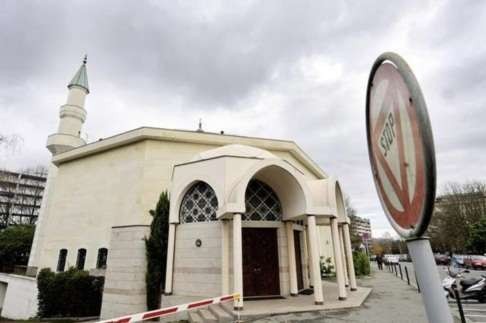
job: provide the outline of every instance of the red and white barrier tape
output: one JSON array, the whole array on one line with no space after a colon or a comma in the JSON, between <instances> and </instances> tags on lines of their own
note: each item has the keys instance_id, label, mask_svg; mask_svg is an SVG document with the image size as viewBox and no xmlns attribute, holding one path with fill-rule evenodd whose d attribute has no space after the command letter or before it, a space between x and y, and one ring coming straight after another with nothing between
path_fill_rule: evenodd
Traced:
<instances>
[{"instance_id":1,"label":"red and white barrier tape","mask_svg":"<svg viewBox=\"0 0 486 323\"><path fill-rule=\"evenodd\" d=\"M240 294L232 294L230 295L221 296L214 298L206 299L191 303L184 304L176 306L164 308L159 309L120 317L96 322L97 323L129 323L142 321L172 315L183 311L190 310L214 304L222 303L230 301L237 300L240 298Z\"/></svg>"}]
</instances>

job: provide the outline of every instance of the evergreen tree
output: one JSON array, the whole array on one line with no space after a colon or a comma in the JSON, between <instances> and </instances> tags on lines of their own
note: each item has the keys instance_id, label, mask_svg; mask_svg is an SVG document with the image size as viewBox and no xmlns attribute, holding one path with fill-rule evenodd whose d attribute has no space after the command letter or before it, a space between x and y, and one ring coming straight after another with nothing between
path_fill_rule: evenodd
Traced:
<instances>
[{"instance_id":1,"label":"evergreen tree","mask_svg":"<svg viewBox=\"0 0 486 323\"><path fill-rule=\"evenodd\" d=\"M0 231L0 271L12 271L15 265L27 265L34 234L35 228L33 225L14 225Z\"/></svg>"},{"instance_id":2,"label":"evergreen tree","mask_svg":"<svg viewBox=\"0 0 486 323\"><path fill-rule=\"evenodd\" d=\"M480 254L486 254L486 216L484 216L476 223L471 225L470 228L469 237L467 242L467 246L469 250L475 253Z\"/></svg>"},{"instance_id":3,"label":"evergreen tree","mask_svg":"<svg viewBox=\"0 0 486 323\"><path fill-rule=\"evenodd\" d=\"M163 285L165 282L168 239L169 223L169 206L170 202L168 193L165 190L160 196L157 204L155 210L150 210L149 213L153 218L150 230L150 237L145 239L147 263L146 283L147 297L146 299L148 311L159 308L161 303L161 296L163 289Z\"/></svg>"}]
</instances>

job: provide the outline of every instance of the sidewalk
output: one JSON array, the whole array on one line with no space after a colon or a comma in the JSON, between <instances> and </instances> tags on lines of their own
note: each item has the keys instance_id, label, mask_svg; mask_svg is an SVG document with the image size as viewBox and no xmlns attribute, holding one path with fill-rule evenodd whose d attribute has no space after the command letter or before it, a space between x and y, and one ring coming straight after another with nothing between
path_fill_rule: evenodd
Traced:
<instances>
[{"instance_id":1,"label":"sidewalk","mask_svg":"<svg viewBox=\"0 0 486 323\"><path fill-rule=\"evenodd\" d=\"M358 285L366 287L372 287L373 291L363 305L359 308L347 310L312 312L275 316L255 321L259 323L282 322L319 322L332 323L355 322L388 323L427 323L425 311L422 301L421 296L417 291L415 287L408 286L406 282L401 280L387 270L379 271L374 267L372 276L368 278L360 279Z\"/></svg>"}]
</instances>

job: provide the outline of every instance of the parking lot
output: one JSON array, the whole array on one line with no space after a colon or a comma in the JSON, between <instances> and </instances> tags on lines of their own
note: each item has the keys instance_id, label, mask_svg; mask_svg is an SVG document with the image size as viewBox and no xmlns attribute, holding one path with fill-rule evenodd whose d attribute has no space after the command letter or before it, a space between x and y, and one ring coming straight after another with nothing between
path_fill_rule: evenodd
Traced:
<instances>
[{"instance_id":1,"label":"parking lot","mask_svg":"<svg viewBox=\"0 0 486 323\"><path fill-rule=\"evenodd\" d=\"M482 323L486 323L486 303L481 304L474 300L462 301L465 316L468 322ZM402 267L402 273L405 285L406 283L405 266L409 274L412 285L416 286L415 276L413 264L410 262L400 262L400 266ZM464 277L467 278L479 277L481 274L486 275L486 271L482 270L473 270L471 269L469 273L464 273ZM438 272L441 280L447 276L447 266L437 266ZM456 301L452 300L448 303L451 309L458 318L459 316L458 311L458 307ZM393 272L392 274L397 276L397 279L402 279L398 270L398 273Z\"/></svg>"}]
</instances>

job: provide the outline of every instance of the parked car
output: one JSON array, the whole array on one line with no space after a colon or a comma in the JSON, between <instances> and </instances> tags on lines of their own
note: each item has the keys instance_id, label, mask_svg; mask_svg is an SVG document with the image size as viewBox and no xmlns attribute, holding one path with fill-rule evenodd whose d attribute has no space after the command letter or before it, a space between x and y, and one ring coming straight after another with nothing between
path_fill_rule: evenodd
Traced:
<instances>
[{"instance_id":1,"label":"parked car","mask_svg":"<svg viewBox=\"0 0 486 323\"><path fill-rule=\"evenodd\" d=\"M472 255L470 256L466 256L464 259L464 267L468 268L477 269L486 269L486 256L476 255Z\"/></svg>"},{"instance_id":2,"label":"parked car","mask_svg":"<svg viewBox=\"0 0 486 323\"><path fill-rule=\"evenodd\" d=\"M450 263L450 257L444 254L435 254L434 256L436 264L439 265L449 265Z\"/></svg>"},{"instance_id":3,"label":"parked car","mask_svg":"<svg viewBox=\"0 0 486 323\"><path fill-rule=\"evenodd\" d=\"M411 262L411 258L409 254L400 254L399 257L399 261L404 262Z\"/></svg>"},{"instance_id":4,"label":"parked car","mask_svg":"<svg viewBox=\"0 0 486 323\"><path fill-rule=\"evenodd\" d=\"M385 255L384 256L384 262L386 265L389 264L398 264L399 262L399 255L387 254Z\"/></svg>"},{"instance_id":5,"label":"parked car","mask_svg":"<svg viewBox=\"0 0 486 323\"><path fill-rule=\"evenodd\" d=\"M464 267L464 260L465 256L464 255L460 255L454 254L451 259L451 265L458 267Z\"/></svg>"}]
</instances>

